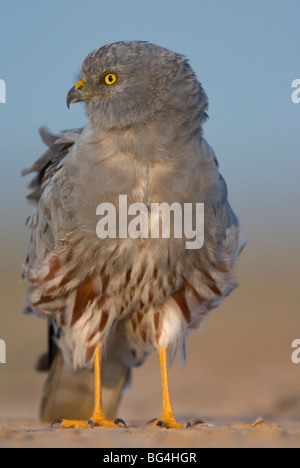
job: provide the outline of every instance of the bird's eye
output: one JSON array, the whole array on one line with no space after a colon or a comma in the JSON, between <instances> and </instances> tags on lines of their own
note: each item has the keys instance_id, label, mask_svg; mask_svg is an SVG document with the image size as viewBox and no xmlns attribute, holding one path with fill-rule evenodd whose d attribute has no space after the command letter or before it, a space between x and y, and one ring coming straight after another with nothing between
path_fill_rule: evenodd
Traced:
<instances>
[{"instance_id":1,"label":"bird's eye","mask_svg":"<svg viewBox=\"0 0 300 468\"><path fill-rule=\"evenodd\" d=\"M114 74L110 73L105 76L104 80L107 85L111 85L115 83L117 80L117 76Z\"/></svg>"}]
</instances>

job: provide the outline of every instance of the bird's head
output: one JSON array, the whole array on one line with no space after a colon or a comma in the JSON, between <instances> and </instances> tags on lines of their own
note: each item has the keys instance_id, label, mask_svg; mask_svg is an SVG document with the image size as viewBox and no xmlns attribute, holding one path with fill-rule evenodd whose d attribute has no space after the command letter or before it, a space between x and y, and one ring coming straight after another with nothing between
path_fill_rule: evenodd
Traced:
<instances>
[{"instance_id":1,"label":"bird's head","mask_svg":"<svg viewBox=\"0 0 300 468\"><path fill-rule=\"evenodd\" d=\"M86 115L92 123L110 128L124 128L149 122L160 112L168 113L184 111L188 105L194 106L201 105L204 115L207 105L207 99L193 71L184 57L161 47L141 41L117 42L103 47L91 53L83 62L81 72L81 78L69 92L67 96L67 105L82 101L86 103Z\"/></svg>"}]
</instances>

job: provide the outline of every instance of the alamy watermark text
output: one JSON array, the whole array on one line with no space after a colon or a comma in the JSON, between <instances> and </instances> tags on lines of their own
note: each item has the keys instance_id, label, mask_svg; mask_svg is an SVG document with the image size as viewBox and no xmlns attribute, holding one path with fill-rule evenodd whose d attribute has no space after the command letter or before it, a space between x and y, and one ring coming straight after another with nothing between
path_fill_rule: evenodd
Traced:
<instances>
[{"instance_id":1,"label":"alamy watermark text","mask_svg":"<svg viewBox=\"0 0 300 468\"><path fill-rule=\"evenodd\" d=\"M6 344L4 340L0 339L0 364L6 364Z\"/></svg>"},{"instance_id":2,"label":"alamy watermark text","mask_svg":"<svg viewBox=\"0 0 300 468\"><path fill-rule=\"evenodd\" d=\"M295 79L292 83L292 88L296 88L295 89L292 93L291 99L292 97L292 102L296 104L300 103L300 79Z\"/></svg>"},{"instance_id":3,"label":"alamy watermark text","mask_svg":"<svg viewBox=\"0 0 300 468\"><path fill-rule=\"evenodd\" d=\"M102 217L97 224L96 231L97 235L100 239L111 238L129 238L136 239L140 238L167 239L171 238L178 239L186 239L185 245L186 249L200 249L204 243L204 203L186 203L182 204L178 203L174 203L170 205L167 203L151 203L149 206L143 203L133 203L128 206L127 195L120 195L117 209L112 203L102 203L97 206L96 214Z\"/></svg>"},{"instance_id":4,"label":"alamy watermark text","mask_svg":"<svg viewBox=\"0 0 300 468\"><path fill-rule=\"evenodd\" d=\"M4 80L0 79L0 103L6 103L6 84Z\"/></svg>"},{"instance_id":5,"label":"alamy watermark text","mask_svg":"<svg viewBox=\"0 0 300 468\"><path fill-rule=\"evenodd\" d=\"M293 351L292 356L292 362L295 364L300 364L300 339L295 339L292 344L292 348L295 348L295 351Z\"/></svg>"}]
</instances>

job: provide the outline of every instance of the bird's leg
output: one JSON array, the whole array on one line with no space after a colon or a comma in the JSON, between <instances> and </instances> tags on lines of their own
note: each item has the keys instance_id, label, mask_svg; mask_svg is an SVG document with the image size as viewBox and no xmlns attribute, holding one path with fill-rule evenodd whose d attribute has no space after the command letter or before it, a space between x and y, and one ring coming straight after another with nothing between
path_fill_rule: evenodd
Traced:
<instances>
[{"instance_id":1,"label":"bird's leg","mask_svg":"<svg viewBox=\"0 0 300 468\"><path fill-rule=\"evenodd\" d=\"M74 427L79 428L83 428L99 426L104 426L113 428L118 427L118 423L122 423L125 427L126 426L123 420L119 419L112 421L106 419L104 414L102 402L101 379L101 352L102 348L99 346L97 346L94 357L94 368L95 390L95 402L94 411L92 417L87 421L65 420L56 421L53 423L60 423L63 428L69 428Z\"/></svg>"},{"instance_id":2,"label":"bird's leg","mask_svg":"<svg viewBox=\"0 0 300 468\"><path fill-rule=\"evenodd\" d=\"M106 419L104 414L102 401L101 378L101 347L97 346L95 353L94 361L95 359L94 365L95 371L94 369L95 375L95 403L93 415L89 421L89 424L93 426L101 426L114 427L118 427L118 421L122 420L117 420L114 422ZM124 425L126 424L122 421Z\"/></svg>"},{"instance_id":3,"label":"bird's leg","mask_svg":"<svg viewBox=\"0 0 300 468\"><path fill-rule=\"evenodd\" d=\"M172 407L170 397L168 378L167 363L167 351L166 347L160 346L158 350L159 352L162 385L163 397L163 407L162 416L158 421L157 419L153 421L153 425L169 428L181 428L185 427L181 425L176 421Z\"/></svg>"},{"instance_id":4,"label":"bird's leg","mask_svg":"<svg viewBox=\"0 0 300 468\"><path fill-rule=\"evenodd\" d=\"M78 428L86 428L90 427L99 426L118 427L113 421L106 420L103 409L102 404L101 379L101 347L97 346L94 357L94 374L95 396L95 400L94 411L92 417L88 421L66 420L56 421L61 423L62 428L69 428L73 427Z\"/></svg>"}]
</instances>

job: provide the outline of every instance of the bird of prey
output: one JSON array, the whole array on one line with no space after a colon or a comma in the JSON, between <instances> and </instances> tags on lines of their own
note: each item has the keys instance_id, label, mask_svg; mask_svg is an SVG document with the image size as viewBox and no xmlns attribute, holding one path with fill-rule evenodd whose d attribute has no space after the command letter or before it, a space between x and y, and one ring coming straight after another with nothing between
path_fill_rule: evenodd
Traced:
<instances>
[{"instance_id":1,"label":"bird of prey","mask_svg":"<svg viewBox=\"0 0 300 468\"><path fill-rule=\"evenodd\" d=\"M41 135L49 150L25 173L38 172L30 187L34 190L28 197L37 204L28 221L31 237L24 275L29 283L25 298L27 310L49 318L53 327L55 342L63 354L65 364L69 369L94 368L95 390L95 410L89 420L60 419L61 427L118 426L121 420L112 420L104 414L102 398L102 362L116 359L128 369L142 364L152 351L157 351L160 359L163 394L163 415L151 423L168 428L181 428L173 412L168 385L167 364L178 350L185 354L185 337L190 331L197 330L210 310L217 306L234 289L233 268L240 250L239 221L228 203L226 183L219 172L215 154L203 137L202 125L207 119L208 99L187 59L181 55L156 45L141 41L130 41L106 45L88 55L82 64L80 81L67 94L67 105L84 101L88 123L84 128L55 135L42 128ZM101 238L96 234L98 204L112 204L119 216L119 195L126 195L128 204L138 203L148 207L152 204L176 204L184 208L185 204L204 204L204 245L198 249L186 249L186 233L179 237L172 228L169 236L109 236Z\"/></svg>"}]
</instances>

